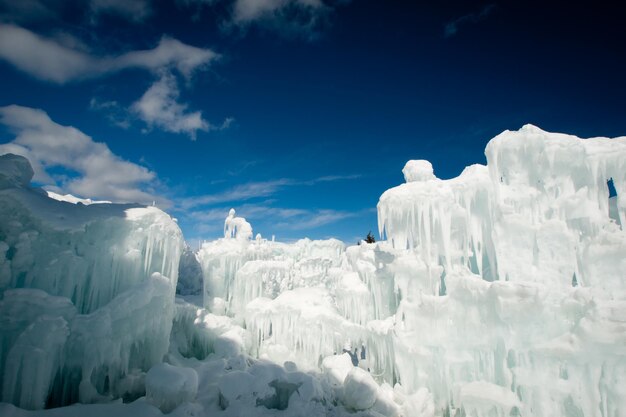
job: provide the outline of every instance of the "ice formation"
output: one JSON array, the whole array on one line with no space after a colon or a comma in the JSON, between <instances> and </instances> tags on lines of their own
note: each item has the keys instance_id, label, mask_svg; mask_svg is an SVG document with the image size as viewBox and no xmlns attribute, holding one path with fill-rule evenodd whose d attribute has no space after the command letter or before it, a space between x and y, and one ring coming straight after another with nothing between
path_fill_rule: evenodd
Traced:
<instances>
[{"instance_id":1,"label":"ice formation","mask_svg":"<svg viewBox=\"0 0 626 417\"><path fill-rule=\"evenodd\" d=\"M506 131L490 141L486 149L487 165L470 165L456 179L438 180L429 161L409 161L402 171L407 182L383 193L378 204L379 229L386 240L346 247L339 240L302 240L288 244L253 236L251 225L232 210L224 222L224 238L204 243L196 255L187 248L180 260L180 233L171 219L157 209L59 203L28 187L28 165L18 157L3 157L0 172L1 233L0 251L2 399L29 409L71 402L110 402L104 405L80 405L63 409L62 415L126 415L318 416L521 416L614 417L626 414L626 231L626 138L585 138L549 133L528 124L518 131ZM0 415L29 416L10 404L0 404ZM112 397L134 402L128 405L112 404ZM174 302L177 271L181 280ZM18 389L33 380L32 390Z\"/></svg>"},{"instance_id":2,"label":"ice formation","mask_svg":"<svg viewBox=\"0 0 626 417\"><path fill-rule=\"evenodd\" d=\"M153 207L108 204L84 205L58 201L50 198L43 191L28 187L33 171L25 158L9 154L0 156L0 289L2 296L0 303L0 390L2 400L29 409L37 409L77 402L93 402L139 394L124 391L127 377L134 372L146 371L167 353L174 310L174 298L182 240L180 229L167 214Z\"/></svg>"},{"instance_id":3,"label":"ice formation","mask_svg":"<svg viewBox=\"0 0 626 417\"><path fill-rule=\"evenodd\" d=\"M224 234L226 238L235 238L245 240L251 238L252 234L252 228L250 224L244 219L246 218L238 217L237 218L235 209L231 209L225 221L224 228Z\"/></svg>"},{"instance_id":4,"label":"ice formation","mask_svg":"<svg viewBox=\"0 0 626 417\"><path fill-rule=\"evenodd\" d=\"M181 255L179 265L177 289L176 290L177 294L186 295L198 295L202 294L203 284L203 276L201 267L196 254L187 243L185 244Z\"/></svg>"},{"instance_id":5,"label":"ice formation","mask_svg":"<svg viewBox=\"0 0 626 417\"><path fill-rule=\"evenodd\" d=\"M626 405L615 386L624 387L625 304L626 236L621 226L625 222L626 138L581 139L567 135L547 133L529 124L516 132L506 131L492 140L486 148L487 165L470 165L459 177L448 180L437 179L428 161L409 161L402 171L407 182L382 194L378 207L380 232L387 241L327 251L328 259L308 259L305 253L275 242L225 240L206 244L199 253L206 283L214 283L205 295L209 309L214 298L224 299L225 311L251 333L250 354L278 362L287 360L304 369L326 369L347 340L366 349L368 368L379 383L394 385L392 397L403 413L417 412L438 415L460 412L469 415L525 415L612 416L624 412ZM346 373L330 373L335 384L343 385ZM317 270L309 277L302 279L302 264ZM617 195L610 196L606 182L611 178ZM321 241L314 245L330 248L329 243ZM351 398L345 406L356 410Z\"/></svg>"}]
</instances>

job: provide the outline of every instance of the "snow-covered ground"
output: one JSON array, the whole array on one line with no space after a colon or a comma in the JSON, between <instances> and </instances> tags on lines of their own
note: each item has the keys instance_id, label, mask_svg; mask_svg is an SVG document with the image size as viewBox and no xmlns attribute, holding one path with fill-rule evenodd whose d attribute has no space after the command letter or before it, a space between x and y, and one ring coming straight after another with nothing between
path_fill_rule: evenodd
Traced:
<instances>
[{"instance_id":1,"label":"snow-covered ground","mask_svg":"<svg viewBox=\"0 0 626 417\"><path fill-rule=\"evenodd\" d=\"M486 149L487 165L471 165L457 178L440 181L427 161L408 161L403 171L407 182L384 192L378 205L381 242L347 247L338 240L313 241L305 239L289 244L253 237L252 226L233 210L225 217L224 238L204 243L196 254L184 246L179 228L169 216L156 208L98 204L65 196L59 202L28 185L33 172L24 158L0 155L0 355L2 416L168 415L271 416L626 416L626 232L626 138L584 138L548 133L528 124L518 131L506 131L491 140ZM612 179L618 195L609 199L608 179Z\"/></svg>"}]
</instances>

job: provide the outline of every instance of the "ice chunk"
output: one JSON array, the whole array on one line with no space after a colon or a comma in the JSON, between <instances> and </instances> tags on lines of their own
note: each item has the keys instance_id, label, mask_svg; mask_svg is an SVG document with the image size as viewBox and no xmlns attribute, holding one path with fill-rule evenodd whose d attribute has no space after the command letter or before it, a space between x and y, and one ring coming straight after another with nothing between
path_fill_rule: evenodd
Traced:
<instances>
[{"instance_id":1,"label":"ice chunk","mask_svg":"<svg viewBox=\"0 0 626 417\"><path fill-rule=\"evenodd\" d=\"M370 373L357 367L353 367L348 373L344 382L343 401L346 407L353 410L365 410L371 408L376 401L379 387L370 374Z\"/></svg>"},{"instance_id":2,"label":"ice chunk","mask_svg":"<svg viewBox=\"0 0 626 417\"><path fill-rule=\"evenodd\" d=\"M166 363L162 363L154 366L147 372L145 381L146 385L146 397L148 401L158 407L162 412L169 413L182 403L192 401L195 399L198 389L198 376L195 370L190 368L175 367Z\"/></svg>"},{"instance_id":3,"label":"ice chunk","mask_svg":"<svg viewBox=\"0 0 626 417\"><path fill-rule=\"evenodd\" d=\"M329 393L324 390L319 381L311 375L297 371L287 371L278 365L263 361L258 361L249 368L230 372L221 377L218 382L219 390L219 406L224 410L228 410L229 415L274 415L274 413L268 413L267 410L288 410L286 415L325 415L327 409L325 405L330 399Z\"/></svg>"},{"instance_id":4,"label":"ice chunk","mask_svg":"<svg viewBox=\"0 0 626 417\"><path fill-rule=\"evenodd\" d=\"M236 217L236 213L235 209L231 209L225 221L224 226L224 234L225 238L235 238L239 239L246 240L251 238L253 233L251 225L244 218L240 217Z\"/></svg>"},{"instance_id":5,"label":"ice chunk","mask_svg":"<svg viewBox=\"0 0 626 417\"><path fill-rule=\"evenodd\" d=\"M406 182L422 181L433 180L436 178L434 174L432 165L429 161L423 160L409 160L406 164L402 171Z\"/></svg>"},{"instance_id":6,"label":"ice chunk","mask_svg":"<svg viewBox=\"0 0 626 417\"><path fill-rule=\"evenodd\" d=\"M0 188L17 187L28 187L29 184L34 175L34 172L28 160L22 156L8 153L8 154L0 155Z\"/></svg>"},{"instance_id":7,"label":"ice chunk","mask_svg":"<svg viewBox=\"0 0 626 417\"><path fill-rule=\"evenodd\" d=\"M41 316L19 336L9 352L6 359L7 364L3 379L3 390L2 395L3 401L7 401L28 409L42 409L45 405L55 376L61 369L63 361L63 351L69 332L68 323L61 317Z\"/></svg>"},{"instance_id":8,"label":"ice chunk","mask_svg":"<svg viewBox=\"0 0 626 417\"><path fill-rule=\"evenodd\" d=\"M342 387L347 375L354 367L350 355L346 353L339 355L334 355L328 356L323 359L321 367L329 382L334 388Z\"/></svg>"},{"instance_id":9,"label":"ice chunk","mask_svg":"<svg viewBox=\"0 0 626 417\"><path fill-rule=\"evenodd\" d=\"M26 186L32 172L22 157L4 156L0 158L0 171L5 179L11 178L0 191L0 256L0 285L2 319L0 323L0 360L2 400L27 408L62 405L79 401L87 402L106 401L126 395L123 387L126 375L144 370L161 361L168 349L182 239L181 231L171 217L155 207L103 204L85 206L51 199L43 191Z\"/></svg>"},{"instance_id":10,"label":"ice chunk","mask_svg":"<svg viewBox=\"0 0 626 417\"><path fill-rule=\"evenodd\" d=\"M201 267L196 254L189 245L185 244L184 248L181 255L179 266L177 287L176 290L177 294L186 295L201 295L203 288L203 276Z\"/></svg>"}]
</instances>

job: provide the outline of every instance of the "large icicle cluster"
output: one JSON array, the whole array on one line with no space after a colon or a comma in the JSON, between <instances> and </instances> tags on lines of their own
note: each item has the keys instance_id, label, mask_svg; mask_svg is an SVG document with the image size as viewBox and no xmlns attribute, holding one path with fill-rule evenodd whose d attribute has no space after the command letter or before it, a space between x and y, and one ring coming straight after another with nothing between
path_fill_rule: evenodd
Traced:
<instances>
[{"instance_id":1,"label":"large icicle cluster","mask_svg":"<svg viewBox=\"0 0 626 417\"><path fill-rule=\"evenodd\" d=\"M226 313L247 329L250 355L278 362L293 361L299 368L325 371L341 390L345 407L355 403L349 396L351 382L340 355L346 345L367 352L366 367L397 406L386 409L389 415L435 415L614 416L626 408L618 387L624 388L626 331L626 236L621 226L625 223L626 138L582 140L572 136L548 133L529 125L516 132L504 132L490 142L486 149L487 165L468 166L459 177L448 180L437 179L428 161L409 161L403 171L407 182L382 194L378 207L380 228L387 241L344 248L325 242L302 241L292 245L250 239L225 239L205 244L199 255L205 278L205 305ZM313 256L302 249L315 246L323 248L324 256ZM609 199L608 179L614 184L618 195Z\"/></svg>"},{"instance_id":2,"label":"large icicle cluster","mask_svg":"<svg viewBox=\"0 0 626 417\"><path fill-rule=\"evenodd\" d=\"M548 133L529 125L516 132L506 131L490 141L486 149L487 167L475 165L450 181L410 174L406 183L383 193L378 206L380 230L397 250L404 250L414 265L396 263L395 283L400 300L395 317L393 352L398 377L404 388L411 391L427 386L439 406L461 407L470 415L500 415L514 411L522 415L606 416L621 415L626 409L623 394L626 369L626 235L620 225L624 225L626 185L626 138L579 139L573 136ZM410 162L404 170L412 173L426 164ZM610 199L607 182L611 178L618 195Z\"/></svg>"},{"instance_id":3,"label":"large icicle cluster","mask_svg":"<svg viewBox=\"0 0 626 417\"><path fill-rule=\"evenodd\" d=\"M127 390L129 374L146 371L154 364L160 362L167 351L174 310L174 298L182 240L180 229L168 215L156 208L125 205L69 203L49 198L44 191L28 187L33 172L27 160L22 157L8 154L0 157L0 373L1 400L31 409L81 402L91 402L142 394Z\"/></svg>"}]
</instances>

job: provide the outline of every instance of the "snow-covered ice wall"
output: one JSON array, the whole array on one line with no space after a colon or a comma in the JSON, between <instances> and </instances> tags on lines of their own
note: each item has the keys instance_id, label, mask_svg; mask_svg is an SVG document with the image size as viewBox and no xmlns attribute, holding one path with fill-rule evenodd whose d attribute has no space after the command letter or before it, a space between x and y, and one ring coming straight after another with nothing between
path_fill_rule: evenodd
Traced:
<instances>
[{"instance_id":1,"label":"snow-covered ice wall","mask_svg":"<svg viewBox=\"0 0 626 417\"><path fill-rule=\"evenodd\" d=\"M506 131L490 141L486 149L487 165L468 166L457 179L439 180L428 161L409 161L403 170L406 183L382 193L378 207L380 232L387 240L345 248L335 241L301 241L290 245L261 239L251 240L251 229L240 238L227 231L225 239L205 243L197 256L203 269L206 308L229 315L247 329L249 354L278 362L293 361L299 368L326 371L348 396L351 381L339 355L345 347L367 352L366 367L397 406L389 406L382 415L548 416L626 416L626 301L626 197L626 138L582 138L545 132L529 124L518 131ZM610 197L607 182L611 178L618 195ZM346 407L355 402L344 396Z\"/></svg>"},{"instance_id":2,"label":"snow-covered ice wall","mask_svg":"<svg viewBox=\"0 0 626 417\"><path fill-rule=\"evenodd\" d=\"M0 374L0 399L30 410L76 402L93 402L122 397L135 397L143 393L128 390L127 374L146 371L154 364L160 362L167 351L174 310L174 295L182 246L182 234L175 222L158 208L127 205L70 203L49 198L45 192L28 186L34 172L25 158L9 154L0 156Z\"/></svg>"},{"instance_id":3,"label":"snow-covered ice wall","mask_svg":"<svg viewBox=\"0 0 626 417\"><path fill-rule=\"evenodd\" d=\"M518 131L506 131L491 140L486 148L487 166L476 165L466 168L459 177L445 181L423 174L431 164L411 161L405 169L406 183L385 192L378 203L379 227L394 249L405 253L395 261L395 285L399 298L394 327L393 347L398 379L409 392L427 386L440 406L463 407L468 415L504 415L517 411L520 415L609 416L625 415L626 361L626 234L623 229L626 204L626 137L582 139L568 135L549 133L528 124ZM612 178L618 195L610 202L607 181ZM610 217L610 203L617 213Z\"/></svg>"}]
</instances>

